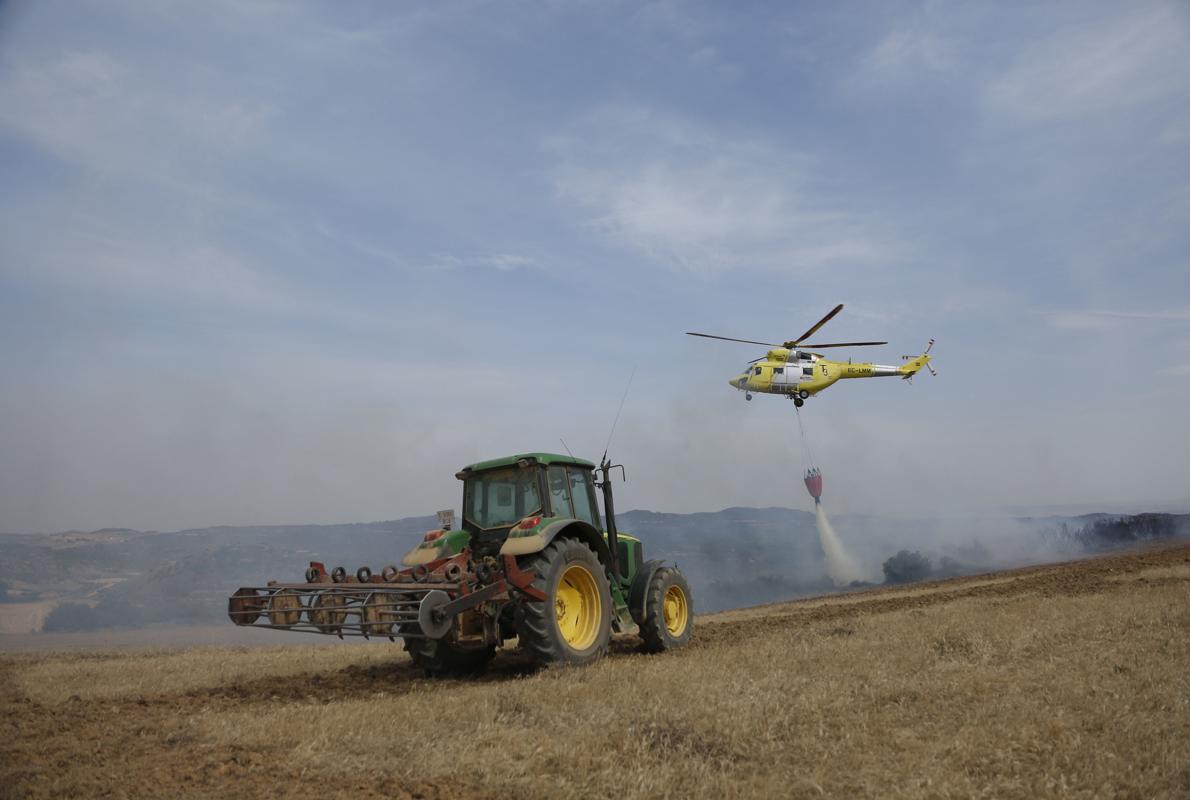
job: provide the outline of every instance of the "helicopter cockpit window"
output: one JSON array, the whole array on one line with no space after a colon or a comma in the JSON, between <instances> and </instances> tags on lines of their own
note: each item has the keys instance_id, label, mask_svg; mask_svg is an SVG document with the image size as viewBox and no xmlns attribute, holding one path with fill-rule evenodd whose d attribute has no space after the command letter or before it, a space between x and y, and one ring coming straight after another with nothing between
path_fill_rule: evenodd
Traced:
<instances>
[{"instance_id":1,"label":"helicopter cockpit window","mask_svg":"<svg viewBox=\"0 0 1190 800\"><path fill-rule=\"evenodd\" d=\"M541 510L541 502L538 489L538 470L531 468L512 467L475 473L467 477L464 489L464 518L480 529L488 529L511 525L523 518Z\"/></svg>"},{"instance_id":2,"label":"helicopter cockpit window","mask_svg":"<svg viewBox=\"0 0 1190 800\"><path fill-rule=\"evenodd\" d=\"M813 367L803 367L802 372L804 376L813 376Z\"/></svg>"},{"instance_id":3,"label":"helicopter cockpit window","mask_svg":"<svg viewBox=\"0 0 1190 800\"><path fill-rule=\"evenodd\" d=\"M754 374L759 376L762 372L762 368L758 366L754 368Z\"/></svg>"},{"instance_id":4,"label":"helicopter cockpit window","mask_svg":"<svg viewBox=\"0 0 1190 800\"><path fill-rule=\"evenodd\" d=\"M774 373L779 375L784 373L784 368L782 367L776 367L778 368L774 368Z\"/></svg>"}]
</instances>

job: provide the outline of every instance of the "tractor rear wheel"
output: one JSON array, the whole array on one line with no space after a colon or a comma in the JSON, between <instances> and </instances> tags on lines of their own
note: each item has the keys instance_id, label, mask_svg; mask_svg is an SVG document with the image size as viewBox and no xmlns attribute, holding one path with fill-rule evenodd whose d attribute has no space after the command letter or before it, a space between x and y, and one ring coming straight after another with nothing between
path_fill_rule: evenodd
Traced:
<instances>
[{"instance_id":1,"label":"tractor rear wheel","mask_svg":"<svg viewBox=\"0 0 1190 800\"><path fill-rule=\"evenodd\" d=\"M546 595L546 601L523 601L517 612L517 630L520 644L538 664L545 664L585 665L599 658L606 651L610 637L613 610L609 583L603 566L594 552L584 543L575 539L563 538L554 541L532 559L529 566L537 574L531 585Z\"/></svg>"},{"instance_id":2,"label":"tractor rear wheel","mask_svg":"<svg viewBox=\"0 0 1190 800\"><path fill-rule=\"evenodd\" d=\"M660 652L683 646L690 640L693 630L693 609L689 586L683 574L675 567L661 567L653 576L646 591L645 600L645 615L639 626L644 650L648 652Z\"/></svg>"},{"instance_id":3,"label":"tractor rear wheel","mask_svg":"<svg viewBox=\"0 0 1190 800\"><path fill-rule=\"evenodd\" d=\"M494 644L471 648L464 648L446 639L408 638L404 640L406 649L414 663L429 676L436 676L456 674L469 674L483 671L495 654Z\"/></svg>"}]
</instances>

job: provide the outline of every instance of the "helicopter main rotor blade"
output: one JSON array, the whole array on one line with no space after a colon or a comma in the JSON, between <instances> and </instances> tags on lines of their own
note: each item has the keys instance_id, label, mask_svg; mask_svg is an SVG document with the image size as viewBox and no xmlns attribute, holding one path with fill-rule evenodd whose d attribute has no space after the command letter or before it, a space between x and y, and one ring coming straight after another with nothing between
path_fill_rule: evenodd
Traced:
<instances>
[{"instance_id":1,"label":"helicopter main rotor blade","mask_svg":"<svg viewBox=\"0 0 1190 800\"><path fill-rule=\"evenodd\" d=\"M760 345L768 347L779 347L780 345L771 343L740 339L707 334L703 333L687 332L687 335L737 342Z\"/></svg>"},{"instance_id":2,"label":"helicopter main rotor blade","mask_svg":"<svg viewBox=\"0 0 1190 800\"><path fill-rule=\"evenodd\" d=\"M851 347L856 346L876 346L889 344L886 342L879 342L874 341L870 342L858 342L836 343L812 344L802 344L797 346L804 349L817 348Z\"/></svg>"},{"instance_id":3,"label":"helicopter main rotor blade","mask_svg":"<svg viewBox=\"0 0 1190 800\"><path fill-rule=\"evenodd\" d=\"M787 347L793 347L806 340L816 332L843 309L843 304L839 304L812 327L799 337L791 342L784 345Z\"/></svg>"}]
</instances>

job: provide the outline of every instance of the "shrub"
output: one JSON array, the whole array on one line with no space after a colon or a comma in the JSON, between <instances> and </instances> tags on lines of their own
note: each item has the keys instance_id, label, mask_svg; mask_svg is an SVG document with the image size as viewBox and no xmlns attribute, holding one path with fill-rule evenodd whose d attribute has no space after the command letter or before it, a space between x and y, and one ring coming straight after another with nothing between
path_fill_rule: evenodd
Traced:
<instances>
[{"instance_id":1,"label":"shrub","mask_svg":"<svg viewBox=\"0 0 1190 800\"><path fill-rule=\"evenodd\" d=\"M99 617L95 609L88 605L79 603L67 603L55 607L47 616L43 624L43 631L50 632L91 630L99 627L98 623Z\"/></svg>"},{"instance_id":2,"label":"shrub","mask_svg":"<svg viewBox=\"0 0 1190 800\"><path fill-rule=\"evenodd\" d=\"M900 584L921 581L931 576L933 570L929 559L916 551L901 550L895 555L884 562L883 569L886 584Z\"/></svg>"},{"instance_id":3,"label":"shrub","mask_svg":"<svg viewBox=\"0 0 1190 800\"><path fill-rule=\"evenodd\" d=\"M104 599L94 607L79 603L67 603L56 607L47 616L42 629L47 632L64 631L83 631L107 628L121 628L138 627L146 623L146 610L141 606L120 598Z\"/></svg>"}]
</instances>

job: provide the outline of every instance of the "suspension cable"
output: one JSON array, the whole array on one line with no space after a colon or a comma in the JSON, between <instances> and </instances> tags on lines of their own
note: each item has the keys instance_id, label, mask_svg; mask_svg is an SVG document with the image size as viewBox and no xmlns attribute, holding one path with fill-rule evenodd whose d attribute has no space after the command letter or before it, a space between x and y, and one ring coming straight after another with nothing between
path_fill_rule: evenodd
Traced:
<instances>
[{"instance_id":1,"label":"suspension cable","mask_svg":"<svg viewBox=\"0 0 1190 800\"><path fill-rule=\"evenodd\" d=\"M809 440L806 434L802 418L801 419L800 408L795 405L795 412L801 437L803 461L803 470L808 472L807 457L809 462L809 466L816 466L816 462L810 449Z\"/></svg>"}]
</instances>

